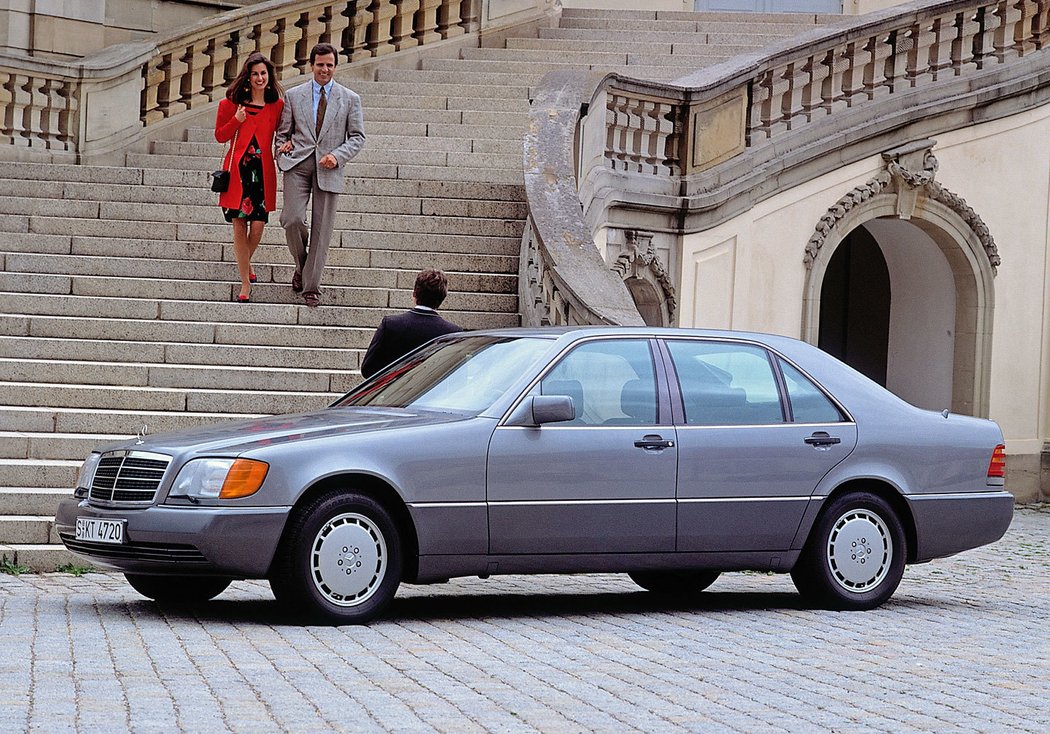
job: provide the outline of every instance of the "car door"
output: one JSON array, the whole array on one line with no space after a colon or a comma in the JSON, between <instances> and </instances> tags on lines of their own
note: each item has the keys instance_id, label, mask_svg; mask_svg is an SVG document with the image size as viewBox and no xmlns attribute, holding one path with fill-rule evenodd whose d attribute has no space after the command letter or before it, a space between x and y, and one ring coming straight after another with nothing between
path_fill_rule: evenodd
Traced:
<instances>
[{"instance_id":1,"label":"car door","mask_svg":"<svg viewBox=\"0 0 1050 734\"><path fill-rule=\"evenodd\" d=\"M577 413L573 421L531 427L502 425L495 430L489 448L487 490L491 554L519 554L612 553L667 551L674 550L677 450L669 417L669 404L654 357L653 343L647 338L599 338L580 343L564 354L531 390L532 395L570 395Z\"/></svg>"},{"instance_id":2,"label":"car door","mask_svg":"<svg viewBox=\"0 0 1050 734\"><path fill-rule=\"evenodd\" d=\"M673 402L679 448L677 549L681 551L775 551L788 549L812 494L822 477L850 453L856 442L856 426L826 393L795 367L758 344L730 340L668 339L664 344L671 363Z\"/></svg>"}]
</instances>

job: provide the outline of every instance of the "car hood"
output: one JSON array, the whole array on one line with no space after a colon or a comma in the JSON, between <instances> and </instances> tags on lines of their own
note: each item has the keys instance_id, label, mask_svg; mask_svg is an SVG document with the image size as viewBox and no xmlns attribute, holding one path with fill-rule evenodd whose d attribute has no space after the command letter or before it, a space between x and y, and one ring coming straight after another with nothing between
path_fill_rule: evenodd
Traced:
<instances>
[{"instance_id":1,"label":"car hood","mask_svg":"<svg viewBox=\"0 0 1050 734\"><path fill-rule=\"evenodd\" d=\"M117 449L129 449L175 455L188 451L200 455L217 453L233 455L272 445L414 426L439 424L465 420L469 415L391 408L334 407L307 413L275 416L217 424L174 432L143 436L133 441L102 447L102 451Z\"/></svg>"}]
</instances>

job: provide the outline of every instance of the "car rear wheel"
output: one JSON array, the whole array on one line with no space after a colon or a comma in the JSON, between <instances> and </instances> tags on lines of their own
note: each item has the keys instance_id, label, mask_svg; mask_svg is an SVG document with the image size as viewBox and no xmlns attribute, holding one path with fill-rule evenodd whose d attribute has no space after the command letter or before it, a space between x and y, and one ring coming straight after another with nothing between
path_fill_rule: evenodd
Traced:
<instances>
[{"instance_id":1,"label":"car rear wheel","mask_svg":"<svg viewBox=\"0 0 1050 734\"><path fill-rule=\"evenodd\" d=\"M159 602L181 602L186 603L208 601L223 592L233 580L227 578L200 576L163 576L126 573L125 578L134 589L144 596Z\"/></svg>"},{"instance_id":2,"label":"car rear wheel","mask_svg":"<svg viewBox=\"0 0 1050 734\"><path fill-rule=\"evenodd\" d=\"M632 572L628 574L633 581L646 590L659 594L684 596L701 592L710 586L721 574L717 571L645 571L643 572Z\"/></svg>"},{"instance_id":3,"label":"car rear wheel","mask_svg":"<svg viewBox=\"0 0 1050 734\"><path fill-rule=\"evenodd\" d=\"M791 575L796 587L805 597L827 608L846 610L865 610L877 607L890 598L897 588L903 575L907 551L904 531L896 514L887 502L878 496L867 492L857 492L836 497L820 516Z\"/></svg>"},{"instance_id":4,"label":"car rear wheel","mask_svg":"<svg viewBox=\"0 0 1050 734\"><path fill-rule=\"evenodd\" d=\"M402 558L399 534L396 525L384 507L370 497L354 493L334 492L319 497L294 516L287 531L270 576L271 587L278 603L309 620L335 624L360 624L369 622L380 614L393 598L401 580Z\"/></svg>"}]
</instances>

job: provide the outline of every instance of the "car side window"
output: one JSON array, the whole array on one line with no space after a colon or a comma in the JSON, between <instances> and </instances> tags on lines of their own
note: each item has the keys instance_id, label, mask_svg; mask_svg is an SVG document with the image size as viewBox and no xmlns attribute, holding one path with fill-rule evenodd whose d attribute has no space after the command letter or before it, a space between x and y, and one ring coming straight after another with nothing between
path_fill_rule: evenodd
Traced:
<instances>
[{"instance_id":1,"label":"car side window","mask_svg":"<svg viewBox=\"0 0 1050 734\"><path fill-rule=\"evenodd\" d=\"M778 357L778 361L785 383L795 423L833 423L845 420L840 410L823 392L795 367Z\"/></svg>"},{"instance_id":2,"label":"car side window","mask_svg":"<svg viewBox=\"0 0 1050 734\"><path fill-rule=\"evenodd\" d=\"M654 425L657 421L657 393L654 363L648 341L643 339L619 340L605 340L585 342L571 351L541 380L538 393L545 395L567 395L573 398L577 417L569 425L603 426L622 425Z\"/></svg>"},{"instance_id":3,"label":"car side window","mask_svg":"<svg viewBox=\"0 0 1050 734\"><path fill-rule=\"evenodd\" d=\"M692 340L668 340L667 345L678 376L684 407L686 423L692 425L768 425L785 421L776 379L767 351L759 346L738 343Z\"/></svg>"}]
</instances>

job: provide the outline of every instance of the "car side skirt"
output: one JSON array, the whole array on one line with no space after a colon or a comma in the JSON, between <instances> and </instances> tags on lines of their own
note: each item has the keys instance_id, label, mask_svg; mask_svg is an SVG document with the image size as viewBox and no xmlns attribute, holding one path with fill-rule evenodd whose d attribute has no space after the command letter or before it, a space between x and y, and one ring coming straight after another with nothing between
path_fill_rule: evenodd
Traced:
<instances>
[{"instance_id":1,"label":"car side skirt","mask_svg":"<svg viewBox=\"0 0 1050 734\"><path fill-rule=\"evenodd\" d=\"M786 572L793 567L799 555L798 550L787 550L780 552L728 552L710 553L696 552L629 554L562 554L540 555L428 555L419 557L419 573L414 583L431 583L456 577L513 574L625 573L639 571L684 571L699 570L732 571L748 570Z\"/></svg>"}]
</instances>

